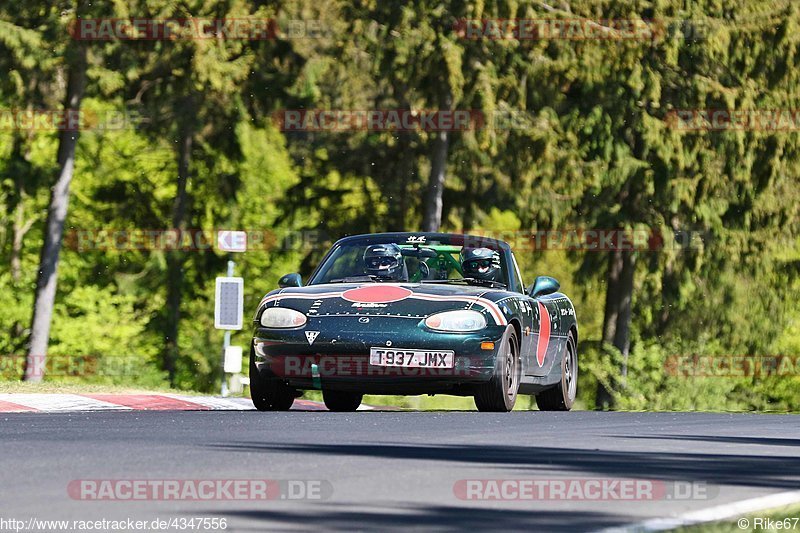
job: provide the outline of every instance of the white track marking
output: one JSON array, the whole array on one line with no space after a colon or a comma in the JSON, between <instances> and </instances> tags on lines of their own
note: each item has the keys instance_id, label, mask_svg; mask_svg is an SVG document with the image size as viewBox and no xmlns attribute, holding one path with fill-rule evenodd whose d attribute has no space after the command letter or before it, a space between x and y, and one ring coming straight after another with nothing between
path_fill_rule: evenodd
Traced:
<instances>
[{"instance_id":1,"label":"white track marking","mask_svg":"<svg viewBox=\"0 0 800 533\"><path fill-rule=\"evenodd\" d=\"M687 512L675 517L656 518L625 526L600 530L598 533L625 533L663 531L691 525L726 520L761 511L800 503L800 490L777 493L734 502L700 510Z\"/></svg>"},{"instance_id":2,"label":"white track marking","mask_svg":"<svg viewBox=\"0 0 800 533\"><path fill-rule=\"evenodd\" d=\"M192 403L207 407L212 410L254 410L255 408L249 399L241 398L229 398L188 396L172 394L164 394L163 396L169 397L174 399Z\"/></svg>"},{"instance_id":3,"label":"white track marking","mask_svg":"<svg viewBox=\"0 0 800 533\"><path fill-rule=\"evenodd\" d=\"M85 411L108 410L131 410L130 407L119 405L105 401L94 399L74 394L39 394L17 393L0 394L0 399L9 402L42 411L54 412L61 411Z\"/></svg>"}]
</instances>

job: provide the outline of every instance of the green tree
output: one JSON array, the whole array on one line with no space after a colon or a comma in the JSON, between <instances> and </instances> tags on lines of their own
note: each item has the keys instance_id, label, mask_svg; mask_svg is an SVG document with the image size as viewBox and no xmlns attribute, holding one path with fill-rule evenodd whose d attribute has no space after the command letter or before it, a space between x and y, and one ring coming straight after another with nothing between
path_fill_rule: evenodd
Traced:
<instances>
[{"instance_id":1,"label":"green tree","mask_svg":"<svg viewBox=\"0 0 800 533\"><path fill-rule=\"evenodd\" d=\"M26 372L26 379L33 381L41 381L41 373L36 371L38 358L45 358L48 348L53 309L56 295L58 266L69 202L70 186L73 176L76 144L79 135L78 131L65 128L59 133L58 164L58 177L52 189L46 224L44 241L41 252L40 265L35 297ZM68 42L64 52L67 83L63 109L66 119L79 115L86 83L87 55L85 44L80 42ZM85 4L79 1L76 6L76 16L81 17L87 12ZM63 46L64 36L61 40Z\"/></svg>"}]
</instances>

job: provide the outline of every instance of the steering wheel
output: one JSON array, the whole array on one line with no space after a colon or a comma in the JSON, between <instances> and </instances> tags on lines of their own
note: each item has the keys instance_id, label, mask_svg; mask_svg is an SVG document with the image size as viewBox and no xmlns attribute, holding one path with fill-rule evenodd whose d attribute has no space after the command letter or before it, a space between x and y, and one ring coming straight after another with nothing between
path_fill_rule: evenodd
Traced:
<instances>
[{"instance_id":1,"label":"steering wheel","mask_svg":"<svg viewBox=\"0 0 800 533\"><path fill-rule=\"evenodd\" d=\"M424 261L420 261L418 265L418 269L422 279L426 279L429 277L430 273L430 267Z\"/></svg>"}]
</instances>

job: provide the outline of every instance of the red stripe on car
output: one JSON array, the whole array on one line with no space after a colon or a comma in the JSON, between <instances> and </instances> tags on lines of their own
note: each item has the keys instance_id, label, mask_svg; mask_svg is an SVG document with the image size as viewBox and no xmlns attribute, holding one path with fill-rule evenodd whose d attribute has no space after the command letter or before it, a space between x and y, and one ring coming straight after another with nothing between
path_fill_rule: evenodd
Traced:
<instances>
[{"instance_id":1,"label":"red stripe on car","mask_svg":"<svg viewBox=\"0 0 800 533\"><path fill-rule=\"evenodd\" d=\"M542 303L538 302L540 321L540 326L539 335L537 343L537 362L540 368L543 366L550 338L551 326L551 322L548 310L546 308Z\"/></svg>"},{"instance_id":2,"label":"red stripe on car","mask_svg":"<svg viewBox=\"0 0 800 533\"><path fill-rule=\"evenodd\" d=\"M341 297L348 301L358 303L389 303L399 301L407 298L413 295L412 291L403 287L389 285L385 286L377 285L370 285L348 290L343 293Z\"/></svg>"}]
</instances>

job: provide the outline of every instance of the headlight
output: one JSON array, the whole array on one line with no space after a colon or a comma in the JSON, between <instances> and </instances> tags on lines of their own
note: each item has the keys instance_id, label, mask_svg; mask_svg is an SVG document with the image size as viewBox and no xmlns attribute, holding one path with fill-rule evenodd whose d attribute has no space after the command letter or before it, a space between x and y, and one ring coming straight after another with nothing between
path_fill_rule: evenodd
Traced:
<instances>
[{"instance_id":1,"label":"headlight","mask_svg":"<svg viewBox=\"0 0 800 533\"><path fill-rule=\"evenodd\" d=\"M307 317L302 313L292 309L277 307L272 307L264 310L261 316L261 326L269 328L294 328L302 326L306 323Z\"/></svg>"},{"instance_id":2,"label":"headlight","mask_svg":"<svg viewBox=\"0 0 800 533\"><path fill-rule=\"evenodd\" d=\"M478 312L469 310L459 310L439 313L430 316L425 319L425 325L433 330L458 332L475 331L485 328L487 324L486 320L482 314Z\"/></svg>"}]
</instances>

